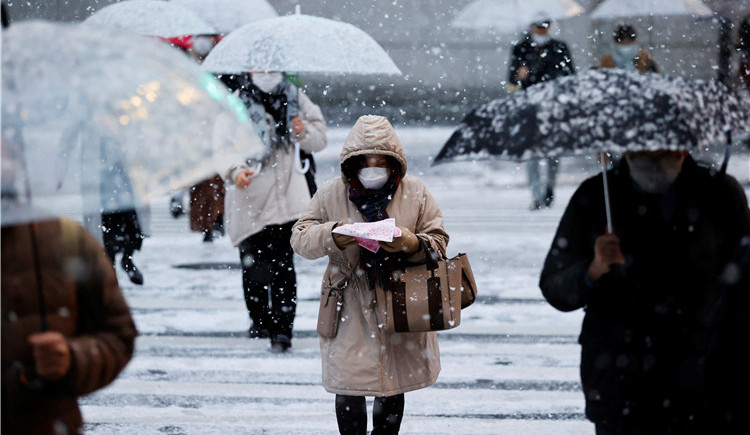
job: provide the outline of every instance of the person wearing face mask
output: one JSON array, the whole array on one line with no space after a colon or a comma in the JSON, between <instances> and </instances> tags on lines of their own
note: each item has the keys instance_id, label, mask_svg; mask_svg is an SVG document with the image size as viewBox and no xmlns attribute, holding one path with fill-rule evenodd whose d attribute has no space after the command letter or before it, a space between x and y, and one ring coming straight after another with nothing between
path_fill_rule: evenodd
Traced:
<instances>
[{"instance_id":1,"label":"person wearing face mask","mask_svg":"<svg viewBox=\"0 0 750 435\"><path fill-rule=\"evenodd\" d=\"M613 45L611 53L606 53L600 60L600 68L617 68L642 72L659 72L657 65L653 60L648 50L640 47L636 44L637 33L633 26L625 24L619 24L613 32Z\"/></svg>"},{"instance_id":2,"label":"person wearing face mask","mask_svg":"<svg viewBox=\"0 0 750 435\"><path fill-rule=\"evenodd\" d=\"M303 215L292 228L291 244L296 252L309 260L329 256L329 263L323 277L322 287L324 291L332 286L343 289L343 304L337 332L333 338L320 337L323 385L328 392L335 394L335 410L340 434L367 434L366 396L374 396L372 434L397 434L402 420L405 400L404 393L430 386L436 381L440 370L440 357L436 333L385 333L376 317L374 288L391 286L393 273L401 264L425 262L424 242L443 255L449 238L443 227L443 218L436 202L422 182L407 173L407 162L403 149L394 129L386 117L370 115L359 118L346 139L340 156L341 176L323 184L313 198ZM357 222L374 222L393 217L402 234L391 242L382 242L375 253L361 247L353 237L331 232L339 225Z\"/></svg>"},{"instance_id":3,"label":"person wearing face mask","mask_svg":"<svg viewBox=\"0 0 750 435\"><path fill-rule=\"evenodd\" d=\"M579 339L582 348L580 373L586 404L586 417L596 425L596 434L697 434L714 433L706 402L708 384L704 362L709 348L708 316L718 297L717 283L744 236L750 229L750 214L744 190L733 177L698 165L686 151L659 150L655 151L628 151L608 172L612 227L607 229L602 174L584 181L573 195L561 220L544 264L539 284L546 301L561 311L586 310Z\"/></svg>"},{"instance_id":4,"label":"person wearing face mask","mask_svg":"<svg viewBox=\"0 0 750 435\"><path fill-rule=\"evenodd\" d=\"M566 43L549 36L549 29L553 21L545 14L540 14L534 22L529 26L529 32L524 35L519 43L513 46L511 55L508 82L510 90L526 89L531 86L560 77L575 74L575 69L572 57ZM531 210L537 210L550 207L554 199L554 190L559 164L559 160L552 158L547 158L543 165L541 160L531 160L527 162L527 173L532 195ZM546 173L542 174L542 168L546 169Z\"/></svg>"},{"instance_id":5,"label":"person wearing face mask","mask_svg":"<svg viewBox=\"0 0 750 435\"><path fill-rule=\"evenodd\" d=\"M248 332L250 338L270 338L272 352L287 352L291 347L292 332L296 309L296 277L290 240L292 225L302 214L311 198L310 190L295 148L295 141L302 150L310 153L324 149L327 143L325 121L320 108L296 87L289 82L281 72L254 72L252 73L219 78L231 87L243 102L256 130L269 147L269 154L260 162L248 161L229 168L225 175L225 227L232 243L239 248L245 302L252 325Z\"/></svg>"}]
</instances>

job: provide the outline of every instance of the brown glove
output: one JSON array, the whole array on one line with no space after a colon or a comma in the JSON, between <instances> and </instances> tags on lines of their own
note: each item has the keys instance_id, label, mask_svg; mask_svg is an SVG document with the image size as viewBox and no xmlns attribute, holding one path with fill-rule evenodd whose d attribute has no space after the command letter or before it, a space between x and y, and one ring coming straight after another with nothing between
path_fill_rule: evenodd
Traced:
<instances>
[{"instance_id":1,"label":"brown glove","mask_svg":"<svg viewBox=\"0 0 750 435\"><path fill-rule=\"evenodd\" d=\"M335 244L342 250L351 247L357 246L359 244L354 237L347 235L336 233L331 233ZM338 226L347 224L347 220L342 220L335 225L334 228Z\"/></svg>"},{"instance_id":2,"label":"brown glove","mask_svg":"<svg viewBox=\"0 0 750 435\"><path fill-rule=\"evenodd\" d=\"M379 243L382 248L390 252L403 252L407 254L411 254L415 252L419 249L420 243L419 239L415 235L415 234L405 227L399 227L401 231L401 236L393 239L393 242L388 242L380 241Z\"/></svg>"}]
</instances>

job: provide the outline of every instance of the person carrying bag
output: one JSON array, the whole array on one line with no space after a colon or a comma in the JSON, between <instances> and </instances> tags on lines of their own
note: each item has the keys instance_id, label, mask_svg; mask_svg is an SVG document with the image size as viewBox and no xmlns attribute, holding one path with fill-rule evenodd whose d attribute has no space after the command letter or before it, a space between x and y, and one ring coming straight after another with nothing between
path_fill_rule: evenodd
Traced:
<instances>
[{"instance_id":1,"label":"person carrying bag","mask_svg":"<svg viewBox=\"0 0 750 435\"><path fill-rule=\"evenodd\" d=\"M345 142L340 157L342 176L321 185L303 215L292 228L291 244L295 252L308 259L330 257L321 288L321 313L319 326L323 384L327 391L336 395L336 415L341 433L366 433L367 419L365 396L375 396L373 411L373 433L398 433L403 415L404 393L430 386L436 381L440 370L440 358L437 337L435 331L392 333L385 330L377 314L376 292L392 286L392 274L408 265L426 263L426 246L443 256L449 237L443 227L443 218L436 202L421 181L406 174L407 164L401 143L389 121L381 116L360 116ZM354 237L332 232L336 226L357 222L375 222L393 217L402 234L389 242L381 241L376 253L361 247Z\"/></svg>"}]
</instances>

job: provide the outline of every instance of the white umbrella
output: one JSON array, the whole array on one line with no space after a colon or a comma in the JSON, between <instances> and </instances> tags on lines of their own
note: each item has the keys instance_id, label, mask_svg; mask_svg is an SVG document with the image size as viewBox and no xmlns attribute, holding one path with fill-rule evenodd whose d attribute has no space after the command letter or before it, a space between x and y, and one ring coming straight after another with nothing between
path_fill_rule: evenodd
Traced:
<instances>
[{"instance_id":1,"label":"white umbrella","mask_svg":"<svg viewBox=\"0 0 750 435\"><path fill-rule=\"evenodd\" d=\"M525 30L542 15L546 15L549 19L556 20L573 17L584 12L584 8L573 0L475 0L466 6L451 23L452 27L472 29L492 28L502 33L516 33Z\"/></svg>"},{"instance_id":2,"label":"white umbrella","mask_svg":"<svg viewBox=\"0 0 750 435\"><path fill-rule=\"evenodd\" d=\"M633 18L653 16L706 16L713 15L711 9L698 0L606 0L596 7L589 16L593 19L610 19Z\"/></svg>"},{"instance_id":3,"label":"white umbrella","mask_svg":"<svg viewBox=\"0 0 750 435\"><path fill-rule=\"evenodd\" d=\"M191 11L173 3L155 0L128 0L108 5L92 14L83 22L104 27L112 27L144 35L168 38L187 35L216 34L217 30L203 19Z\"/></svg>"},{"instance_id":4,"label":"white umbrella","mask_svg":"<svg viewBox=\"0 0 750 435\"><path fill-rule=\"evenodd\" d=\"M190 10L203 18L217 30L220 34L226 34L243 25L256 21L264 19L277 17L279 13L265 0L169 0L173 3Z\"/></svg>"},{"instance_id":5,"label":"white umbrella","mask_svg":"<svg viewBox=\"0 0 750 435\"><path fill-rule=\"evenodd\" d=\"M2 68L2 153L3 169L2 224L39 219L40 215L28 211L38 206L47 215L91 213L143 204L153 198L193 184L248 158L261 159L268 150L253 128L243 104L214 77L184 55L158 40L91 26L25 20L3 31ZM101 173L114 167L121 168L129 191L111 206L102 197L101 186L108 182Z\"/></svg>"},{"instance_id":6,"label":"white umbrella","mask_svg":"<svg viewBox=\"0 0 750 435\"><path fill-rule=\"evenodd\" d=\"M281 71L352 74L378 74L401 75L401 72L383 48L370 36L359 28L347 23L309 15L294 14L287 16L268 19L247 24L233 31L220 41L203 62L202 66L213 73L237 74L249 71Z\"/></svg>"}]
</instances>

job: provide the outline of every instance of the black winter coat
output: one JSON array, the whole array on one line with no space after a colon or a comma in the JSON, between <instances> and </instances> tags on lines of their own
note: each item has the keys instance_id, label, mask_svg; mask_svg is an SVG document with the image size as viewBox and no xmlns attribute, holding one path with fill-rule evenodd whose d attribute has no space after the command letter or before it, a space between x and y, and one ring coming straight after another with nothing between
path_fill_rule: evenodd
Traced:
<instances>
[{"instance_id":1,"label":"black winter coat","mask_svg":"<svg viewBox=\"0 0 750 435\"><path fill-rule=\"evenodd\" d=\"M594 240L605 231L606 222L601 174L586 180L573 195L560 223L542 271L540 286L547 301L559 310L568 311L584 308L585 315L579 340L582 347L581 376L586 402L586 415L591 421L618 424L624 414L633 421L652 421L674 427L672 421L683 421L701 410L705 391L704 360L708 341L707 318L716 298L718 278L742 238L750 229L750 215L744 191L732 176L711 173L688 157L679 176L665 195L644 194L632 182L624 159L609 174L614 233L619 237L626 264L615 268L592 287L583 277L594 256Z\"/></svg>"},{"instance_id":2,"label":"black winter coat","mask_svg":"<svg viewBox=\"0 0 750 435\"><path fill-rule=\"evenodd\" d=\"M535 84L575 73L573 61L568 48L564 42L554 39L541 46L532 41L530 34L526 34L523 40L513 47L511 58L511 63L508 79L510 83L520 85L525 89ZM529 67L529 76L524 82L517 77L517 69L522 66Z\"/></svg>"}]
</instances>

